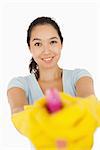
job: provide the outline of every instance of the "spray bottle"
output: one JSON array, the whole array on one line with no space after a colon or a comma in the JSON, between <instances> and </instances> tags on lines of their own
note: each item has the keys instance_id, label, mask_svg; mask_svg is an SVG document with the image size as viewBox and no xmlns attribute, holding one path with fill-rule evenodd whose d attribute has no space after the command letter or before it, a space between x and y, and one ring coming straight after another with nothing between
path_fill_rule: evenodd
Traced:
<instances>
[{"instance_id":1,"label":"spray bottle","mask_svg":"<svg viewBox=\"0 0 100 150\"><path fill-rule=\"evenodd\" d=\"M48 89L46 92L46 98L47 104L47 108L50 113L53 113L58 111L62 108L62 104L59 94L60 93L56 90L58 89L55 89L51 88L53 89Z\"/></svg>"},{"instance_id":2,"label":"spray bottle","mask_svg":"<svg viewBox=\"0 0 100 150\"><path fill-rule=\"evenodd\" d=\"M57 89L48 89L46 92L46 98L47 104L47 108L50 113L54 113L62 109L63 106L61 100L59 93ZM62 149L65 150L67 145L66 141L62 139L57 139L55 144L57 148L57 149L62 150Z\"/></svg>"}]
</instances>

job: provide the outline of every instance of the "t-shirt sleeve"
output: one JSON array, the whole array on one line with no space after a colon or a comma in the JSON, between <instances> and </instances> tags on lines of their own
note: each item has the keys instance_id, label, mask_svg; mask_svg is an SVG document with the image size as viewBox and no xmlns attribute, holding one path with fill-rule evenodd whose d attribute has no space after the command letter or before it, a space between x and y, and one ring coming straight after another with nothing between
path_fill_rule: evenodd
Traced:
<instances>
[{"instance_id":1,"label":"t-shirt sleeve","mask_svg":"<svg viewBox=\"0 0 100 150\"><path fill-rule=\"evenodd\" d=\"M73 73L73 78L74 86L75 86L77 81L82 77L86 77L87 76L92 78L92 75L85 69L75 69Z\"/></svg>"},{"instance_id":2,"label":"t-shirt sleeve","mask_svg":"<svg viewBox=\"0 0 100 150\"><path fill-rule=\"evenodd\" d=\"M8 84L7 89L7 90L14 87L22 88L25 92L27 97L28 95L28 89L26 81L24 77L15 77L11 79Z\"/></svg>"}]
</instances>

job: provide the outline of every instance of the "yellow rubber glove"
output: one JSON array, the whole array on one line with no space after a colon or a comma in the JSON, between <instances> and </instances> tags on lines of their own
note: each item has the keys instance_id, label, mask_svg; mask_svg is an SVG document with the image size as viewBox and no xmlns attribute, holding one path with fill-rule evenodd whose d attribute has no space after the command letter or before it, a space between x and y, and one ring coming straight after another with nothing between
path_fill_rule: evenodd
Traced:
<instances>
[{"instance_id":1,"label":"yellow rubber glove","mask_svg":"<svg viewBox=\"0 0 100 150\"><path fill-rule=\"evenodd\" d=\"M49 148L52 149L56 150L55 149L54 144L55 146L55 140L50 138L47 133L44 133L44 131L41 127L40 123L38 123L39 112L43 111L44 114L43 114L42 118L47 118L47 119L49 118L51 114L49 114L47 110L44 106L46 103L45 99L43 98L39 100L33 105L27 105L24 107L24 111L14 114L13 113L12 120L17 130L22 134L29 138L32 143L33 144L35 145L37 149L46 149L44 148L49 149ZM68 103L69 105L69 102Z\"/></svg>"},{"instance_id":2,"label":"yellow rubber glove","mask_svg":"<svg viewBox=\"0 0 100 150\"><path fill-rule=\"evenodd\" d=\"M40 148L44 146L47 147L50 145L51 146L52 144L50 139L45 133L45 136L42 135L44 135L44 131L41 129L40 125L35 118L35 114L40 111L39 110L39 108L38 110L35 106L34 108L34 105L27 105L24 107L24 111L17 113L13 114L12 117L12 121L17 130L23 135L27 137L32 143L33 144L38 148L36 149L42 149ZM45 116L47 113L48 112L45 112Z\"/></svg>"},{"instance_id":3,"label":"yellow rubber glove","mask_svg":"<svg viewBox=\"0 0 100 150\"><path fill-rule=\"evenodd\" d=\"M31 140L31 141L36 147L36 149L43 150L50 150L48 149L54 150L58 149L57 146L57 141L62 140L64 140L66 144L67 150L73 150L77 147L77 150L90 150L93 142L93 134L97 126L97 119L95 119L94 115L90 112L91 108L89 106L91 98L91 97L88 97L88 99L79 98L73 97L64 93L60 93L60 96L64 107L59 111L53 114L48 113L48 112L45 106L46 104L45 98L43 98L39 100L33 105L25 106L25 108L23 112L17 113L12 116L12 120L15 126L18 130L20 132ZM95 101L93 97L92 98Z\"/></svg>"},{"instance_id":4,"label":"yellow rubber glove","mask_svg":"<svg viewBox=\"0 0 100 150\"><path fill-rule=\"evenodd\" d=\"M79 101L77 101L81 104L79 105L84 105L84 106L87 110L90 114L91 112L91 114L97 122L97 125L100 126L100 100L97 99L96 96L92 95L91 96L84 98L79 98Z\"/></svg>"},{"instance_id":5,"label":"yellow rubber glove","mask_svg":"<svg viewBox=\"0 0 100 150\"><path fill-rule=\"evenodd\" d=\"M68 150L74 150L74 148L81 150L81 149L86 150L86 149L90 150L92 148L93 142L93 134L97 126L97 123L95 119L87 108L88 107L85 107L86 100L90 100L89 101L93 99L93 96L89 97L88 98L88 99L79 98L75 98L70 96L63 93L61 93L62 101L66 107L65 107L60 111L51 115L48 119L45 116L44 118L45 114L44 110L40 109L42 110L37 114L37 118L43 129L47 134L48 132L49 137L53 138L53 140L59 141L60 139L64 140L67 144L67 146ZM44 105L41 100L37 102L39 108L44 107L41 105ZM66 104L66 99L69 100L68 99L72 101L74 103L71 103L68 107L68 102ZM84 102L85 103L81 103L80 100ZM67 106L67 110L66 108Z\"/></svg>"}]
</instances>

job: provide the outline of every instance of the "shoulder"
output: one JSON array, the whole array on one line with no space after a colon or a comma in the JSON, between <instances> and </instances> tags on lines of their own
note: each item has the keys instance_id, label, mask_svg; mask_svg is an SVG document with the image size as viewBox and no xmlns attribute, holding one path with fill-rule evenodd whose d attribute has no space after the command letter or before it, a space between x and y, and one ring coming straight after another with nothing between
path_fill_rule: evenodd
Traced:
<instances>
[{"instance_id":1,"label":"shoulder","mask_svg":"<svg viewBox=\"0 0 100 150\"><path fill-rule=\"evenodd\" d=\"M73 81L74 85L81 77L91 77L92 79L92 76L90 72L86 69L82 68L78 68L70 70L66 69L63 69L64 75L65 77L69 78Z\"/></svg>"},{"instance_id":2,"label":"shoulder","mask_svg":"<svg viewBox=\"0 0 100 150\"><path fill-rule=\"evenodd\" d=\"M11 88L16 87L23 89L26 93L28 96L28 88L27 81L30 77L32 75L29 75L25 76L20 76L14 77L11 79L10 80L8 83L7 90Z\"/></svg>"},{"instance_id":3,"label":"shoulder","mask_svg":"<svg viewBox=\"0 0 100 150\"><path fill-rule=\"evenodd\" d=\"M77 95L76 93L76 95L80 97L86 97L91 95L95 95L94 87L92 75L85 69L81 69L80 71L75 71L77 72L76 75L75 80L74 78L74 83L76 90Z\"/></svg>"},{"instance_id":4,"label":"shoulder","mask_svg":"<svg viewBox=\"0 0 100 150\"><path fill-rule=\"evenodd\" d=\"M30 75L26 76L19 76L11 78L8 84L8 87L14 84L16 85L21 84L25 84L25 83L28 77L29 79Z\"/></svg>"},{"instance_id":5,"label":"shoulder","mask_svg":"<svg viewBox=\"0 0 100 150\"><path fill-rule=\"evenodd\" d=\"M79 74L85 74L90 75L89 71L87 69L81 68L76 68L74 69L63 69L63 72L67 74L74 74L72 75L77 74L81 73Z\"/></svg>"},{"instance_id":6,"label":"shoulder","mask_svg":"<svg viewBox=\"0 0 100 150\"><path fill-rule=\"evenodd\" d=\"M86 69L80 68L82 69L79 68L75 69L73 71L73 79L75 84L80 78L84 77L88 77L92 78L92 76L90 72Z\"/></svg>"}]
</instances>

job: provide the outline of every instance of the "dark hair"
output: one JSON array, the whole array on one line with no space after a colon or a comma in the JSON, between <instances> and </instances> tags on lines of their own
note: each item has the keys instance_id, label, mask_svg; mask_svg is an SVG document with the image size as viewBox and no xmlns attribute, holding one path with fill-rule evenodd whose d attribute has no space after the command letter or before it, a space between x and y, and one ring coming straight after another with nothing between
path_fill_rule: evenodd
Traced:
<instances>
[{"instance_id":1,"label":"dark hair","mask_svg":"<svg viewBox=\"0 0 100 150\"><path fill-rule=\"evenodd\" d=\"M52 18L48 17L40 17L36 18L35 20L32 20L34 21L30 23L32 24L30 24L28 29L27 32L27 43L30 48L30 40L32 29L38 25L42 25L49 24L53 26L56 30L60 38L61 42L61 45L63 43L63 39L60 29L58 25ZM30 73L34 72L36 78L38 81L39 75L39 73L38 66L34 59L33 60L33 56L30 61L29 67Z\"/></svg>"}]
</instances>

